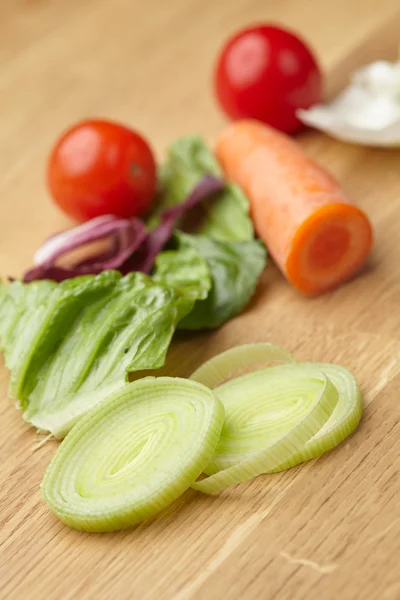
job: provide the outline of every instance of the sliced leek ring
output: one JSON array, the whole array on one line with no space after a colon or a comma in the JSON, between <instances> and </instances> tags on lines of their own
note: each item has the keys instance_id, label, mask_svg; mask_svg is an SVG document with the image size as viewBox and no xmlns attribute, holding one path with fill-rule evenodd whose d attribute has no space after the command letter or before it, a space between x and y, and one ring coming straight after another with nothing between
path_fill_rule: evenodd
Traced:
<instances>
[{"instance_id":1,"label":"sliced leek ring","mask_svg":"<svg viewBox=\"0 0 400 600\"><path fill-rule=\"evenodd\" d=\"M278 467L274 471L284 470L306 460L312 459L331 449L339 444L351 434L357 426L362 416L362 399L360 390L356 380L352 373L340 365L325 363L302 363L300 368L302 373L312 376L322 371L327 375L338 390L339 396L337 405L331 416L318 433L309 440L303 450L287 459ZM238 346L216 356L205 363L192 374L191 378L210 387L215 388L241 369L247 369L257 370L257 365L273 360L291 363L295 362L294 357L281 348L272 344L263 343ZM218 468L214 465L214 472L235 464L237 460L229 460L227 456L225 463ZM289 364L286 368L286 376L290 377L296 374L297 368L292 372ZM229 406L229 399L225 397L225 404ZM247 395L243 402L247 404ZM209 465L208 472L213 468Z\"/></svg>"},{"instance_id":2,"label":"sliced leek ring","mask_svg":"<svg viewBox=\"0 0 400 600\"><path fill-rule=\"evenodd\" d=\"M159 512L182 494L196 479L205 468L216 448L224 420L224 406L211 390L196 382L178 378L152 378L148 377L128 384L113 394L85 416L76 424L60 446L46 472L42 486L42 494L50 509L65 523L75 529L87 531L112 531L130 526Z\"/></svg>"},{"instance_id":3,"label":"sliced leek ring","mask_svg":"<svg viewBox=\"0 0 400 600\"><path fill-rule=\"evenodd\" d=\"M274 472L289 468L301 462L315 458L339 444L351 434L357 426L362 416L362 399L360 389L354 376L348 370L341 366L327 363L298 363L294 366L286 365L279 371L283 377L294 378L298 373L311 377L322 372L327 375L336 388L339 394L338 402L331 416L322 428L307 443L303 449L282 461L280 465L273 469ZM278 360L295 363L294 357L281 348L272 344L261 343L239 346L231 349L216 356L208 361L193 373L191 378L212 388L216 388L216 392L225 405L228 420L231 402L230 397L232 386L219 385L241 368L254 370L262 362ZM215 460L208 466L207 473L214 473L222 469L232 466L242 459L242 455L237 456L232 452L221 456L220 460ZM242 397L244 410L249 402L248 392L252 376L246 382L246 389ZM272 427L266 433L267 438L274 438L274 425L271 421ZM268 397L266 396L261 415L269 410ZM263 384L268 385L268 377L275 372L267 369L264 376L267 378ZM242 434L238 430L233 434L231 430L229 436L241 438ZM240 379L234 380L240 383ZM237 384L233 383L233 389Z\"/></svg>"},{"instance_id":4,"label":"sliced leek ring","mask_svg":"<svg viewBox=\"0 0 400 600\"><path fill-rule=\"evenodd\" d=\"M205 471L210 476L193 484L193 488L205 493L213 493L262 474L276 470L283 461L301 451L309 440L318 433L332 414L337 404L339 395L334 385L322 371L316 373L311 377L303 373L299 365L277 366L248 374L228 382L214 390L225 406L225 422L215 454Z\"/></svg>"},{"instance_id":5,"label":"sliced leek ring","mask_svg":"<svg viewBox=\"0 0 400 600\"><path fill-rule=\"evenodd\" d=\"M355 430L359 423L362 415L362 395L357 382L353 374L343 367L335 364L319 363L298 363L304 373L310 376L318 370L324 372L335 386L339 394L338 402L331 416L318 432L307 442L302 450L283 461L273 472L285 470L305 461L316 458L340 444Z\"/></svg>"},{"instance_id":6,"label":"sliced leek ring","mask_svg":"<svg viewBox=\"0 0 400 600\"><path fill-rule=\"evenodd\" d=\"M197 381L212 389L215 388L233 377L241 374L251 367L252 371L256 370L258 365L265 367L267 363L275 362L284 363L294 363L295 359L292 355L282 348L276 345L269 343L257 343L253 344L246 344L234 347L217 355L204 363L190 376L190 379Z\"/></svg>"},{"instance_id":7,"label":"sliced leek ring","mask_svg":"<svg viewBox=\"0 0 400 600\"><path fill-rule=\"evenodd\" d=\"M148 377L129 384L115 392L79 421L65 439L47 470L41 491L51 510L64 522L74 528L87 531L110 531L130 526L159 512L178 497L190 486L204 493L213 493L262 474L276 472L318 456L342 442L357 427L362 411L360 390L353 375L339 365L312 363L295 363L294 358L284 350L271 344L251 344L232 349L208 361L192 375L192 380L163 377ZM231 379L240 372L271 362L287 363L253 371ZM202 472L208 476L196 482Z\"/></svg>"}]
</instances>

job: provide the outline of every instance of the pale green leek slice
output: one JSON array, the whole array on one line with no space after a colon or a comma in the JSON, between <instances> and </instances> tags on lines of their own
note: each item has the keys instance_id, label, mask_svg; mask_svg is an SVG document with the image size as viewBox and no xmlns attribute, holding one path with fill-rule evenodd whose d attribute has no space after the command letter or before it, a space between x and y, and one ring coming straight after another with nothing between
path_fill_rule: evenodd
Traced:
<instances>
[{"instance_id":1,"label":"pale green leek slice","mask_svg":"<svg viewBox=\"0 0 400 600\"><path fill-rule=\"evenodd\" d=\"M283 470L317 457L338 445L352 433L359 423L362 413L362 401L360 389L354 376L342 366L325 363L297 363L299 364L282 366L277 372L266 368L261 376L264 382L265 390L268 390L269 378L280 372L282 377L294 380L299 376L313 377L318 376L323 372L335 386L339 395L337 404L331 416L323 426L304 446L301 450L283 458L281 464L273 468L274 472ZM214 357L205 363L192 374L191 378L212 388L216 388L216 392L225 405L228 419L233 406L232 388L241 383L240 379L236 379L232 386L219 385L233 376L240 370L256 369L258 364L270 361L285 360L285 353L287 358L286 362L294 361L293 357L281 348L272 344L260 343L235 347ZM264 420L266 427L263 438L270 443L281 433L288 431L296 418L295 414L292 424L284 411L282 414L282 422L273 416L268 421L267 416L270 410L268 392L263 395L262 406L258 415L259 421ZM237 453L235 448L225 449L208 467L206 472L210 474L229 467L244 459L249 453L258 451L258 441L254 438L254 445L249 448L247 454ZM243 395L239 399L240 404L234 406L235 411L240 410L241 405L246 411L251 398L253 375L245 381ZM230 429L227 435L231 440L243 442L244 432L239 429ZM283 399L281 406L283 410L286 405ZM285 401L290 403L290 396ZM278 430L283 425L287 428Z\"/></svg>"},{"instance_id":2,"label":"pale green leek slice","mask_svg":"<svg viewBox=\"0 0 400 600\"><path fill-rule=\"evenodd\" d=\"M220 385L227 380L244 372L248 369L256 370L258 365L265 367L266 363L275 362L290 363L294 363L295 359L292 355L282 348L271 343L257 343L237 346L221 353L204 363L191 375L190 379L197 381L212 389Z\"/></svg>"},{"instance_id":3,"label":"pale green leek slice","mask_svg":"<svg viewBox=\"0 0 400 600\"><path fill-rule=\"evenodd\" d=\"M73 528L86 531L112 531L130 526L159 512L182 494L196 479L204 469L214 452L219 439L224 419L224 407L212 391L198 383L180 378L152 378L148 377L126 385L81 418L64 440L47 470L42 486L42 494L50 509L65 523Z\"/></svg>"},{"instance_id":4,"label":"pale green leek slice","mask_svg":"<svg viewBox=\"0 0 400 600\"><path fill-rule=\"evenodd\" d=\"M274 469L275 472L287 469L305 461L316 458L340 444L355 430L359 423L362 415L362 395L357 382L353 374L343 367L335 364L319 363L298 363L305 375L311 376L319 370L323 371L329 378L338 390L339 396L337 404L332 414L327 421L321 428L305 445L299 452L294 454L281 463L278 468Z\"/></svg>"},{"instance_id":5,"label":"pale green leek slice","mask_svg":"<svg viewBox=\"0 0 400 600\"><path fill-rule=\"evenodd\" d=\"M215 455L205 470L206 474L215 473L207 478L193 484L193 488L206 493L212 493L262 474L276 470L283 461L295 454L301 452L305 445L323 426L332 414L338 401L338 392L328 377L320 371L311 376L301 372L300 365L283 365L248 374L230 381L214 390L225 406L225 421Z\"/></svg>"}]
</instances>

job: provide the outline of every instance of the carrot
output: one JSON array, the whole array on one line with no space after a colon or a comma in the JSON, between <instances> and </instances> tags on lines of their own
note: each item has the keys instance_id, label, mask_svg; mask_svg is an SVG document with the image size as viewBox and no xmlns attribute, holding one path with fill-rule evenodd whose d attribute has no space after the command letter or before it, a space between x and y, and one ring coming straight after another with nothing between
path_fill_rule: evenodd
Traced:
<instances>
[{"instance_id":1,"label":"carrot","mask_svg":"<svg viewBox=\"0 0 400 600\"><path fill-rule=\"evenodd\" d=\"M259 122L245 120L231 123L217 140L216 155L227 177L237 183L249 197L251 213L257 234L264 241L276 263L285 276L296 288L309 295L318 295L337 286L354 275L366 260L372 245L372 230L370 222L364 212L349 202L337 181L320 166L304 154L300 146L286 136Z\"/></svg>"}]
</instances>

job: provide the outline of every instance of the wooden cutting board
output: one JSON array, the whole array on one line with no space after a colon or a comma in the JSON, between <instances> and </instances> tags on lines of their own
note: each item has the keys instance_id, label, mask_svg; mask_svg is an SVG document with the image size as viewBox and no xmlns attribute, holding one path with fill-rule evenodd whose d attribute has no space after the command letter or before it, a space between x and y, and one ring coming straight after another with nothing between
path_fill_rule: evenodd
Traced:
<instances>
[{"instance_id":1,"label":"wooden cutting board","mask_svg":"<svg viewBox=\"0 0 400 600\"><path fill-rule=\"evenodd\" d=\"M400 150L370 149L341 144L313 131L300 138L305 147L339 178L349 195L370 215L375 231L375 249L362 275L336 292L313 300L300 296L270 264L247 311L215 333L179 336L172 347L166 372L186 376L205 359L236 344L253 341L272 341L289 349L300 359L339 362L355 372L364 393L365 415L357 432L339 448L318 460L277 475L262 477L210 498L190 491L153 522L125 532L108 535L88 535L67 529L50 514L40 497L39 486L44 471L58 444L51 442L35 451L37 437L6 398L8 373L0 367L0 593L2 599L179 599L358 600L400 598L399 562L400 556L400 422ZM344 0L240 0L220 2L213 0L47 0L1 0L0 17L0 273L16 276L31 264L33 252L45 237L69 224L51 204L45 190L44 171L48 150L61 129L86 116L105 116L127 122L145 132L161 155L167 143L183 133L201 132L211 141L224 122L213 102L210 85L212 63L223 38L241 25L262 20L281 22L301 32L313 44L328 75L330 93L344 84L351 69L374 58L394 57L400 30L399 0L364 0L361 4Z\"/></svg>"}]
</instances>

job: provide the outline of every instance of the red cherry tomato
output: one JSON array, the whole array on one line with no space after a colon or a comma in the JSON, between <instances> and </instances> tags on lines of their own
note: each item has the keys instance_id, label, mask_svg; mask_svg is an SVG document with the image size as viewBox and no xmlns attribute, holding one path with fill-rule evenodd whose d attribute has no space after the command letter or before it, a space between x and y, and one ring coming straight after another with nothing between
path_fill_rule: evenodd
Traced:
<instances>
[{"instance_id":1,"label":"red cherry tomato","mask_svg":"<svg viewBox=\"0 0 400 600\"><path fill-rule=\"evenodd\" d=\"M259 120L287 133L292 133L301 128L302 124L295 115L297 108L306 108L321 101L322 77L316 60L309 49L298 37L287 31L273 26L261 25L242 30L228 40L218 59L215 75L215 89L217 97L224 112L233 119L250 118Z\"/></svg>"},{"instance_id":2,"label":"red cherry tomato","mask_svg":"<svg viewBox=\"0 0 400 600\"><path fill-rule=\"evenodd\" d=\"M118 124L101 120L88 120L77 124L63 134L54 147L49 158L47 175L49 188L56 204L68 215L78 221L85 221L104 214L111 214L124 218L139 216L149 207L155 195L157 181L155 160L149 145L138 133Z\"/></svg>"}]
</instances>

